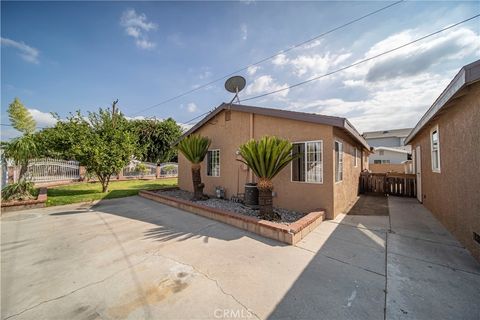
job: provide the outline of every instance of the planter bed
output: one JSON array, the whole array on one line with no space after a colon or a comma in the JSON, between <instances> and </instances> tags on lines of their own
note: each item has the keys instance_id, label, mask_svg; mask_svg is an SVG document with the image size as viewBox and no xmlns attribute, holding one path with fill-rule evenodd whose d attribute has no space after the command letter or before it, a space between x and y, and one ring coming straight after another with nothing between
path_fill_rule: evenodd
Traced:
<instances>
[{"instance_id":1,"label":"planter bed","mask_svg":"<svg viewBox=\"0 0 480 320\"><path fill-rule=\"evenodd\" d=\"M13 211L45 207L47 199L47 188L40 188L39 193L37 199L27 200L18 200L12 201L2 202L1 207L1 212L3 213Z\"/></svg>"},{"instance_id":2,"label":"planter bed","mask_svg":"<svg viewBox=\"0 0 480 320\"><path fill-rule=\"evenodd\" d=\"M221 222L273 239L289 244L295 244L303 238L320 223L323 221L325 214L323 210L314 211L307 214L303 214L282 209L274 209L282 216L282 221L278 222L269 221L258 218L256 210L252 210L236 203L232 203L227 200L211 199L203 201L190 201L191 194L176 188L172 188L154 191L140 190L139 196L152 200Z\"/></svg>"}]
</instances>

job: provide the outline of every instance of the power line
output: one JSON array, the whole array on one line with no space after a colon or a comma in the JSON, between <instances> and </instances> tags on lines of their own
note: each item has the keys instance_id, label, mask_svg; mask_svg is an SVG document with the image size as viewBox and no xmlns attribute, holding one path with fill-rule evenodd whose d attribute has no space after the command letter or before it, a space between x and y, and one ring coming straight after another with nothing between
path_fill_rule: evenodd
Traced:
<instances>
[{"instance_id":1,"label":"power line","mask_svg":"<svg viewBox=\"0 0 480 320\"><path fill-rule=\"evenodd\" d=\"M221 77L215 79L209 82L187 91L162 101L158 103L151 106L145 108L131 115L134 116L172 101L209 86L228 77L238 73L244 71L253 66L255 66L272 59L280 55L302 46L325 36L329 34L353 24L366 18L399 4L406 0L401 0L388 5L355 19L322 33L311 38L298 43L267 57L250 64L228 74Z\"/></svg>"},{"instance_id":2,"label":"power line","mask_svg":"<svg viewBox=\"0 0 480 320\"><path fill-rule=\"evenodd\" d=\"M377 58L415 43L445 31L479 17L480 13L476 15L449 26L409 42L402 45L365 59L361 60L349 65L335 70L316 77L311 78L286 87L269 92L248 98L242 99L242 101L247 101L256 99L267 96L303 85L320 79L356 66Z\"/></svg>"}]
</instances>

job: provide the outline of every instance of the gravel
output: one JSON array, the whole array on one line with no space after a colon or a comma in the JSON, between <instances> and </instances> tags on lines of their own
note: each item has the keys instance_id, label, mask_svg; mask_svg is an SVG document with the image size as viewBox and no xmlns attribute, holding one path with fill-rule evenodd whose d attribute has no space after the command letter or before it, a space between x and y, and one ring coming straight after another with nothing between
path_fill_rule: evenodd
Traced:
<instances>
[{"instance_id":1,"label":"gravel","mask_svg":"<svg viewBox=\"0 0 480 320\"><path fill-rule=\"evenodd\" d=\"M175 190L156 191L159 193L169 196L186 200L210 207L221 209L235 213L247 216L255 217L261 219L259 214L259 210L252 209L246 206L241 203L231 201L223 199L212 198L205 200L196 201L192 201L193 194L184 190L174 189ZM280 208L274 208L274 212L280 215L281 220L276 222L284 224L288 224L293 223L304 216L306 214L298 212Z\"/></svg>"}]
</instances>

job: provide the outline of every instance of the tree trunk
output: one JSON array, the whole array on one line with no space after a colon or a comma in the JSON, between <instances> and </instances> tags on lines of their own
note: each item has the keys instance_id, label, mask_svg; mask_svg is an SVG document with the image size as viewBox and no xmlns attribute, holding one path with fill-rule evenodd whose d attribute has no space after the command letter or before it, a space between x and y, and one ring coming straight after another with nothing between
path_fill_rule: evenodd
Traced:
<instances>
[{"instance_id":1,"label":"tree trunk","mask_svg":"<svg viewBox=\"0 0 480 320\"><path fill-rule=\"evenodd\" d=\"M267 179L260 178L257 187L259 190L259 199L260 215L263 219L272 221L275 220L280 220L281 217L273 211L273 203L272 194L273 186L271 181Z\"/></svg>"},{"instance_id":2,"label":"tree trunk","mask_svg":"<svg viewBox=\"0 0 480 320\"><path fill-rule=\"evenodd\" d=\"M198 164L192 164L191 170L192 172L192 180L193 184L194 194L193 200L202 200L203 198L203 191L204 185L201 181L201 172L200 165Z\"/></svg>"}]
</instances>

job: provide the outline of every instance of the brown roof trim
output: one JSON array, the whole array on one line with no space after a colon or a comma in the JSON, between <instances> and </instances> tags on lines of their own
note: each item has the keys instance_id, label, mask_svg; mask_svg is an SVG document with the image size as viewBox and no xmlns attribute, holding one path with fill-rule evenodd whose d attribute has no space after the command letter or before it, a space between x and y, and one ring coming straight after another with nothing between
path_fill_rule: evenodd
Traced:
<instances>
[{"instance_id":1,"label":"brown roof trim","mask_svg":"<svg viewBox=\"0 0 480 320\"><path fill-rule=\"evenodd\" d=\"M404 145L409 144L412 140L430 120L434 118L450 101L454 99L461 90L475 82L480 81L480 59L474 62L464 66L460 70L453 79L419 121L405 140Z\"/></svg>"},{"instance_id":2,"label":"brown roof trim","mask_svg":"<svg viewBox=\"0 0 480 320\"><path fill-rule=\"evenodd\" d=\"M182 135L179 141L185 137L195 132L199 128L222 111L228 108L234 111L257 114L274 117L283 118L313 123L328 125L340 128L344 130L367 149L371 148L366 141L361 135L346 118L316 114L269 108L250 106L238 104L233 104L223 103L213 110L194 126Z\"/></svg>"}]
</instances>

